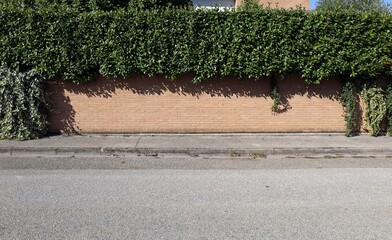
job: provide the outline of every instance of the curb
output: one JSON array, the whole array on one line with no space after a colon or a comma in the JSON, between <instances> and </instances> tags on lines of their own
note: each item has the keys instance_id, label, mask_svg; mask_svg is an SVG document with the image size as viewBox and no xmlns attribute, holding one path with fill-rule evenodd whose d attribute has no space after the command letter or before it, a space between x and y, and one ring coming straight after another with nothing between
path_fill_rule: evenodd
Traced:
<instances>
[{"instance_id":1,"label":"curb","mask_svg":"<svg viewBox=\"0 0 392 240\"><path fill-rule=\"evenodd\" d=\"M131 155L157 156L161 154L184 155L194 156L199 155L221 155L231 156L232 154L247 155L257 153L261 153L265 155L278 155L325 154L350 154L354 155L358 154L375 155L381 155L386 154L392 155L392 149L366 148L333 148L329 147L311 148L275 148L229 149L214 149L192 148L181 149L173 148L121 148L99 147L35 147L9 147L1 148L0 146L0 156L81 156L91 156L91 157L120 155L125 156Z\"/></svg>"}]
</instances>

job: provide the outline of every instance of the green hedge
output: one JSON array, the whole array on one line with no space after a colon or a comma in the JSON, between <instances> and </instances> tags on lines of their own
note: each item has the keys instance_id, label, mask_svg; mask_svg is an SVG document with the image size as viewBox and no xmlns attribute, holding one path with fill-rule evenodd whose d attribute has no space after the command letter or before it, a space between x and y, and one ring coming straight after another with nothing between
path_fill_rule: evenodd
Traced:
<instances>
[{"instance_id":1,"label":"green hedge","mask_svg":"<svg viewBox=\"0 0 392 240\"><path fill-rule=\"evenodd\" d=\"M146 9L153 9L165 7L187 7L192 6L192 0L0 0L0 6L9 6L29 8L37 9L39 8L44 9L49 7L53 7L53 5L59 5L63 7L71 7L80 11L90 11L95 10L110 11L119 9L123 8Z\"/></svg>"},{"instance_id":2,"label":"green hedge","mask_svg":"<svg viewBox=\"0 0 392 240\"><path fill-rule=\"evenodd\" d=\"M159 9L147 11L132 9L120 9L113 11L81 11L74 8L54 5L44 8L0 7L0 55L2 62L9 67L23 71L27 69L34 69L50 78L55 76L80 83L92 80L99 74L107 76L126 76L136 73L152 75L163 74L173 78L182 73L193 72L197 82L213 76L225 76L232 75L257 79L266 76L282 77L295 73L300 74L310 83L317 83L326 78L337 76L371 78L392 74L392 16L387 14L367 13L351 11L333 12L319 11L308 13L300 9L288 10L256 9L238 10L234 11L170 9Z\"/></svg>"},{"instance_id":3,"label":"green hedge","mask_svg":"<svg viewBox=\"0 0 392 240\"><path fill-rule=\"evenodd\" d=\"M231 75L256 79L269 76L275 79L298 73L309 83L318 83L324 79L338 77L350 82L342 92L341 100L344 107L348 135L353 134L356 103L356 90L353 84L361 85L363 80L368 83L392 75L392 15L385 13L369 13L353 11L317 11L309 13L301 9L282 10L251 7L228 11L183 9L174 8L141 10L146 7L125 6L113 4L108 10L97 4L109 1L116 4L116 0L99 0L96 5L80 5L84 0L72 1L72 4L46 4L49 0L42 0L45 4L17 5L0 3L0 57L2 66L0 70L0 138L13 139L26 139L41 137L46 131L45 121L47 105L43 85L43 79L57 77L78 83L94 80L97 75L124 77L134 74L158 75L163 74L173 79L181 73L195 73L194 83L214 76L223 77ZM374 96L387 105L381 111L373 109L367 116L367 122L371 124L376 136L384 118L388 118L391 133L391 89L385 97L382 89L375 94L367 94L370 103ZM273 94L275 101L273 110L279 102L279 92L275 89ZM150 0L166 4L167 0ZM370 116L376 116L376 122ZM122 3L127 1L117 0Z\"/></svg>"}]
</instances>

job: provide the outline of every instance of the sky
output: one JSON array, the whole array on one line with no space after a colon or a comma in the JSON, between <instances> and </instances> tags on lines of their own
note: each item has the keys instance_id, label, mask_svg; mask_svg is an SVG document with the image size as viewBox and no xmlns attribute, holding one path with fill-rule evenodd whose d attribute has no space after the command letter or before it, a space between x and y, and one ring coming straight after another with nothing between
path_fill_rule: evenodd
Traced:
<instances>
[{"instance_id":1,"label":"sky","mask_svg":"<svg viewBox=\"0 0 392 240\"><path fill-rule=\"evenodd\" d=\"M317 1L318 0L310 0L310 6L312 10L315 9L315 8ZM384 0L384 2L391 4L392 4L392 0Z\"/></svg>"}]
</instances>

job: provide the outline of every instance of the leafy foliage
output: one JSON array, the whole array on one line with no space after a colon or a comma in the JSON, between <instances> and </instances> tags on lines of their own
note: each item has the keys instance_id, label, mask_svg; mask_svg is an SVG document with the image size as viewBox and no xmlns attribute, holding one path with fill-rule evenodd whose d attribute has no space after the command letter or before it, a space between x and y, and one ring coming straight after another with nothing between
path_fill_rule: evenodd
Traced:
<instances>
[{"instance_id":1,"label":"leafy foliage","mask_svg":"<svg viewBox=\"0 0 392 240\"><path fill-rule=\"evenodd\" d=\"M330 10L334 11L344 9L354 9L362 11L386 12L390 11L390 6L382 0L319 0L317 3L317 9L320 10Z\"/></svg>"},{"instance_id":2,"label":"leafy foliage","mask_svg":"<svg viewBox=\"0 0 392 240\"><path fill-rule=\"evenodd\" d=\"M195 83L213 76L223 77L231 75L256 79L266 76L277 76L282 77L295 73L300 74L309 83L318 83L324 79L335 76L344 75L354 78L364 76L369 78L392 73L392 15L348 11L332 12L324 11L307 13L301 9L284 10L280 9L249 8L245 10L220 11L216 10L163 9L142 10L130 8L107 11L98 10L84 11L62 5L48 5L47 7L35 9L12 6L0 6L0 57L6 65L15 69L34 69L39 73L79 83L93 80L98 73L107 76L126 76L136 73L152 75L163 74L173 78L182 73L191 72L195 73Z\"/></svg>"},{"instance_id":3,"label":"leafy foliage","mask_svg":"<svg viewBox=\"0 0 392 240\"><path fill-rule=\"evenodd\" d=\"M47 102L43 86L43 78L34 71L20 73L16 71L12 71L4 67L0 67L0 139L10 139L23 140L41 137L46 131L46 112Z\"/></svg>"},{"instance_id":4,"label":"leafy foliage","mask_svg":"<svg viewBox=\"0 0 392 240\"><path fill-rule=\"evenodd\" d=\"M392 86L388 86L387 91L387 111L388 127L388 131L387 129L388 135L392 136Z\"/></svg>"},{"instance_id":5,"label":"leafy foliage","mask_svg":"<svg viewBox=\"0 0 392 240\"><path fill-rule=\"evenodd\" d=\"M82 83L94 80L97 75L124 77L134 74L158 75L163 74L173 79L184 73L195 73L194 82L197 83L214 76L225 77L229 75L257 79L264 77L281 78L295 73L301 75L307 83L318 84L326 78L345 76L353 82L344 87L341 100L345 110L347 134L353 134L355 114L355 90L353 85L358 78L374 79L382 76L392 75L392 15L384 12L348 10L306 12L301 8L288 10L259 7L251 0L241 8L227 11L185 8L168 8L167 6L187 6L186 2L174 2L162 0L19 0L6 4L6 0L0 0L0 59L7 68L23 71L34 69L32 73ZM7 115L13 106L2 103L3 138L25 139L39 136L43 131L43 115L24 114L32 109L43 109L44 101L39 92L34 103L36 107L27 108L22 100L14 108L15 115ZM369 106L367 117L373 135L378 134L381 118L386 111L379 90L362 92ZM30 91L23 88L28 80L14 81L20 99L25 99ZM273 111L279 105L280 97L276 88L272 88L271 95L274 99ZM29 74L6 74L7 78L32 79ZM2 98L15 98L12 92L3 88ZM33 126L27 126L27 116L34 117ZM13 86L9 80L4 86ZM18 123L16 119L25 119Z\"/></svg>"},{"instance_id":6,"label":"leafy foliage","mask_svg":"<svg viewBox=\"0 0 392 240\"><path fill-rule=\"evenodd\" d=\"M108 11L127 8L144 9L151 9L167 7L187 7L192 5L192 0L0 0L0 5L19 7L25 8L40 9L44 9L49 8L55 6L59 6L76 9L80 11L90 11L97 10Z\"/></svg>"},{"instance_id":7,"label":"leafy foliage","mask_svg":"<svg viewBox=\"0 0 392 240\"><path fill-rule=\"evenodd\" d=\"M273 112L278 112L279 108L279 106L281 103L281 97L279 93L276 81L272 81L271 84L271 88L270 95L273 100L273 105L272 103L271 110Z\"/></svg>"},{"instance_id":8,"label":"leafy foliage","mask_svg":"<svg viewBox=\"0 0 392 240\"><path fill-rule=\"evenodd\" d=\"M384 96L384 92L381 87L374 85L369 86L365 86L361 93L365 106L365 119L367 126L364 128L368 130L373 137L379 135L380 131L381 124L384 120L387 114L387 103Z\"/></svg>"},{"instance_id":9,"label":"leafy foliage","mask_svg":"<svg viewBox=\"0 0 392 240\"><path fill-rule=\"evenodd\" d=\"M351 82L346 82L343 86L341 93L340 99L343 106L344 112L344 117L346 124L346 136L353 136L355 133L355 121L357 113L356 114L357 104L357 96L356 89L355 85Z\"/></svg>"}]
</instances>

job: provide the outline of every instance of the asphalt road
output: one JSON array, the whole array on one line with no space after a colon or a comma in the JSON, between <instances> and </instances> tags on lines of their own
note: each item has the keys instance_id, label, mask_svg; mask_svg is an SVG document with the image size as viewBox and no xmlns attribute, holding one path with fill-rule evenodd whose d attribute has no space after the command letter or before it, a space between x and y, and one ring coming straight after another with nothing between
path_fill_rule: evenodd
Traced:
<instances>
[{"instance_id":1,"label":"asphalt road","mask_svg":"<svg viewBox=\"0 0 392 240\"><path fill-rule=\"evenodd\" d=\"M180 169L167 169L100 170L84 170L76 169L77 165L51 165L63 170L46 170L34 169L33 164L27 167L3 164L0 171L0 239L313 239L392 239L392 169L386 166L391 162L387 159L368 159L373 167L367 169L364 158L337 159L328 157L302 159L304 168L284 167L294 158L282 159L280 164L271 165L272 159L242 159L246 165L232 163L233 159L220 159L213 163L216 169L204 170L196 170L201 166L196 164L188 169L181 165ZM253 161L255 165L263 163L266 168L251 169L246 161ZM121 158L107 159L120 166L125 164ZM229 163L230 168L237 165L237 169L217 168ZM172 168L181 160L173 160ZM315 164L326 160L329 164Z\"/></svg>"},{"instance_id":2,"label":"asphalt road","mask_svg":"<svg viewBox=\"0 0 392 240\"><path fill-rule=\"evenodd\" d=\"M166 169L201 170L229 170L284 169L343 168L392 168L392 156L379 156L357 155L350 156L334 155L305 155L299 156L293 155L277 156L240 156L233 157L223 155L219 157L215 155L214 157L206 156L181 156L177 154L171 155L161 155L148 157L144 156L132 156L93 157L83 156L84 157L66 156L61 157L57 156L37 157L22 156L6 157L0 157L0 170L82 170L136 170Z\"/></svg>"}]
</instances>

